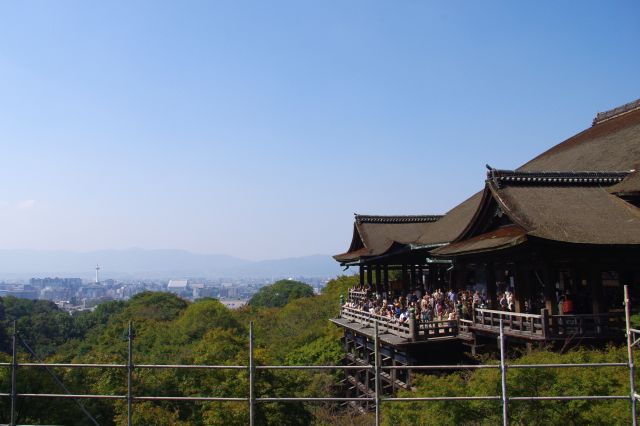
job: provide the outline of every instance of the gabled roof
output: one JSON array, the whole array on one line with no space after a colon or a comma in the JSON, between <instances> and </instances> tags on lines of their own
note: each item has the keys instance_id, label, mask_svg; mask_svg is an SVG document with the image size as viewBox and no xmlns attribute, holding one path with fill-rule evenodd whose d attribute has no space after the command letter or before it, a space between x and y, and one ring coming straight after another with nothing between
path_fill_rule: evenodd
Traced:
<instances>
[{"instance_id":1,"label":"gabled roof","mask_svg":"<svg viewBox=\"0 0 640 426\"><path fill-rule=\"evenodd\" d=\"M500 248L525 241L524 235L562 242L584 244L615 245L640 245L640 209L611 194L609 188L623 181L631 173L617 171L547 172L515 171L490 169L481 203L472 220L461 235L450 245L433 251L434 254L447 256ZM512 224L523 231L522 235L514 235L515 229L511 228L511 241L495 241L497 230L480 231L486 227L481 223L496 214L506 214ZM494 240L494 244L486 243L480 248L473 242ZM500 209L494 212L490 209Z\"/></svg>"},{"instance_id":2,"label":"gabled roof","mask_svg":"<svg viewBox=\"0 0 640 426\"><path fill-rule=\"evenodd\" d=\"M561 171L590 170L597 171L638 169L640 162L640 99L627 105L637 104L637 106L626 111L615 114L611 111L602 114L609 115L606 120L594 120L594 125L546 151L520 167L517 171Z\"/></svg>"},{"instance_id":3,"label":"gabled roof","mask_svg":"<svg viewBox=\"0 0 640 426\"><path fill-rule=\"evenodd\" d=\"M461 203L436 222L426 222L418 229L367 229L367 224L386 224L398 226L396 222L377 219L354 224L354 235L350 251L334 257L341 262L357 260L362 257L379 255L390 249L394 242L429 247L454 242L459 249L462 240L478 237L478 241L496 240L497 234L480 238L481 233L490 232L477 224L488 219L488 210L497 206L525 233L510 241L519 243L526 240L527 235L559 241L592 244L640 244L640 231L638 227L638 209L615 195L640 195L640 176L636 173L629 174L630 170L640 169L640 100L597 114L592 126L539 155L516 170L492 170L483 190ZM432 251L442 253L453 249L452 245ZM401 233L401 238L394 237L393 232ZM484 241L484 249L489 249L488 243Z\"/></svg>"},{"instance_id":4,"label":"gabled roof","mask_svg":"<svg viewBox=\"0 0 640 426\"><path fill-rule=\"evenodd\" d=\"M365 257L377 256L385 253L393 247L399 245L420 244L422 238L429 233L429 228L443 216L437 215L384 216L356 215L355 217L352 241L348 251L333 257L341 263L353 262Z\"/></svg>"},{"instance_id":5,"label":"gabled roof","mask_svg":"<svg viewBox=\"0 0 640 426\"><path fill-rule=\"evenodd\" d=\"M481 219L487 219L480 213L491 206L487 196L500 205L514 222L522 226L528 235L561 241L597 244L640 244L640 234L636 233L638 211L634 206L623 201L614 195L640 194L640 175L628 172L638 169L640 165L640 99L612 110L597 114L592 126L537 156L516 170L490 170L485 190L479 193L476 211L466 217L468 221L451 241L458 242L472 237L470 231L482 228L474 225ZM443 247L432 253L441 253L452 250ZM443 225L447 219L446 215L438 224Z\"/></svg>"}]
</instances>

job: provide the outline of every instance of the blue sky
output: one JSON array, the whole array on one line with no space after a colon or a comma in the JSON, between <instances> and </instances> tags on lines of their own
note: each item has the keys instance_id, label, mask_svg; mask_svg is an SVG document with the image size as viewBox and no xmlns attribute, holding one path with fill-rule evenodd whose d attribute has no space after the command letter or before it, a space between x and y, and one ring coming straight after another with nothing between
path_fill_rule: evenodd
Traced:
<instances>
[{"instance_id":1,"label":"blue sky","mask_svg":"<svg viewBox=\"0 0 640 426\"><path fill-rule=\"evenodd\" d=\"M279 2L209 1L161 2L1 1L0 6L0 191L1 248L86 250L110 248L176 248L262 259L344 251L350 242L353 213L382 214L443 213L482 187L486 164L510 169L588 126L595 113L640 98L640 3L632 1L488 2L368 1Z\"/></svg>"}]
</instances>

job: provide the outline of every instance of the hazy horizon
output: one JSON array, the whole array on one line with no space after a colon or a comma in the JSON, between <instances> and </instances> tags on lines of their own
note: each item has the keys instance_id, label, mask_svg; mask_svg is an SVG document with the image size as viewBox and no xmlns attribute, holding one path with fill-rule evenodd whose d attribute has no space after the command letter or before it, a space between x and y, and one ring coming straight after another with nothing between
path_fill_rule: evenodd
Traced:
<instances>
[{"instance_id":1,"label":"hazy horizon","mask_svg":"<svg viewBox=\"0 0 640 426\"><path fill-rule=\"evenodd\" d=\"M104 250L81 252L54 250L14 250L0 249L0 279L23 279L35 277L79 277L85 279L93 279L96 265L100 265L100 278L105 279L161 279L187 277L222 278L259 278L299 276L314 277L333 277L343 273L342 268L328 255L314 255L254 261L238 258L224 254L206 254L180 250L148 250L135 248L126 250Z\"/></svg>"},{"instance_id":2,"label":"hazy horizon","mask_svg":"<svg viewBox=\"0 0 640 426\"><path fill-rule=\"evenodd\" d=\"M200 253L222 253L244 259L279 259L320 253L337 254L349 248L354 214L442 214L483 187L486 165L511 169L589 126L596 113L640 98L639 2L623 1L603 7L601 2L560 3L482 2L336 2L124 2L32 1L0 4L0 124L3 192L0 198L1 248L89 252L106 248L177 248Z\"/></svg>"}]
</instances>

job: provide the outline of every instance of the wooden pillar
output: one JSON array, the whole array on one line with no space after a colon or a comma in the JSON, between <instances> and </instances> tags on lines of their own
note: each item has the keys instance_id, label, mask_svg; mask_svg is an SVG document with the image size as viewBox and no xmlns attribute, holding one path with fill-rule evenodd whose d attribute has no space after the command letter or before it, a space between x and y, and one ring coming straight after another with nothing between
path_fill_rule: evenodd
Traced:
<instances>
[{"instance_id":1,"label":"wooden pillar","mask_svg":"<svg viewBox=\"0 0 640 426\"><path fill-rule=\"evenodd\" d=\"M378 263L375 267L375 284L376 292L382 292L382 285L381 272L381 268L379 264Z\"/></svg>"},{"instance_id":2,"label":"wooden pillar","mask_svg":"<svg viewBox=\"0 0 640 426\"><path fill-rule=\"evenodd\" d=\"M428 292L432 292L435 284L436 270L435 264L432 263L427 266L427 283L425 287L425 291Z\"/></svg>"},{"instance_id":3,"label":"wooden pillar","mask_svg":"<svg viewBox=\"0 0 640 426\"><path fill-rule=\"evenodd\" d=\"M545 303L545 307L548 311L549 314L553 314L555 309L557 312L556 295L556 288L557 270L554 269L551 263L547 261L541 267L541 277L544 286L543 291Z\"/></svg>"},{"instance_id":4,"label":"wooden pillar","mask_svg":"<svg viewBox=\"0 0 640 426\"><path fill-rule=\"evenodd\" d=\"M410 291L417 286L417 272L416 265L412 264L410 267L410 273L411 275L410 280L410 284L406 290Z\"/></svg>"},{"instance_id":5,"label":"wooden pillar","mask_svg":"<svg viewBox=\"0 0 640 426\"><path fill-rule=\"evenodd\" d=\"M571 299L573 302L573 314L579 314L584 313L585 308L585 294L581 293L582 292L589 289L583 289L582 284L583 279L585 270L575 267L570 270L571 276L571 290L570 288Z\"/></svg>"},{"instance_id":6,"label":"wooden pillar","mask_svg":"<svg viewBox=\"0 0 640 426\"><path fill-rule=\"evenodd\" d=\"M402 284L403 288L408 285L408 268L406 264L403 264L402 267L401 275L402 277Z\"/></svg>"},{"instance_id":7,"label":"wooden pillar","mask_svg":"<svg viewBox=\"0 0 640 426\"><path fill-rule=\"evenodd\" d=\"M452 288L453 290L457 290L456 287L457 277L458 273L459 275L458 266L453 266L448 275L449 275L449 279L448 288ZM445 291L448 289L444 288L441 290Z\"/></svg>"},{"instance_id":8,"label":"wooden pillar","mask_svg":"<svg viewBox=\"0 0 640 426\"><path fill-rule=\"evenodd\" d=\"M383 290L384 292L388 292L389 290L389 281L388 266L386 263L383 268Z\"/></svg>"},{"instance_id":9,"label":"wooden pillar","mask_svg":"<svg viewBox=\"0 0 640 426\"><path fill-rule=\"evenodd\" d=\"M366 267L367 271L367 285L371 288L373 285L372 273L372 269L371 265L367 265Z\"/></svg>"},{"instance_id":10,"label":"wooden pillar","mask_svg":"<svg viewBox=\"0 0 640 426\"><path fill-rule=\"evenodd\" d=\"M592 305L591 307L594 314L604 313L606 310L603 301L602 273L599 267L592 267L589 271L587 281L588 279L588 285L590 289Z\"/></svg>"},{"instance_id":11,"label":"wooden pillar","mask_svg":"<svg viewBox=\"0 0 640 426\"><path fill-rule=\"evenodd\" d=\"M360 264L359 267L359 274L360 286L361 288L364 287L365 283L365 270L364 265Z\"/></svg>"},{"instance_id":12,"label":"wooden pillar","mask_svg":"<svg viewBox=\"0 0 640 426\"><path fill-rule=\"evenodd\" d=\"M455 263L453 269L451 269L449 287L455 291L463 288L466 283L466 279L465 281L467 271L465 265L461 263ZM442 291L447 291L448 289L443 288Z\"/></svg>"},{"instance_id":13,"label":"wooden pillar","mask_svg":"<svg viewBox=\"0 0 640 426\"><path fill-rule=\"evenodd\" d=\"M495 269L493 263L489 263L484 266L485 279L487 290L487 296L489 300L489 309L497 309L498 307L497 293L496 288L496 284Z\"/></svg>"},{"instance_id":14,"label":"wooden pillar","mask_svg":"<svg viewBox=\"0 0 640 426\"><path fill-rule=\"evenodd\" d=\"M529 297L529 272L524 265L520 264L516 264L514 280L515 280L514 287L514 308L515 312L519 313L523 313L525 309L525 302Z\"/></svg>"},{"instance_id":15,"label":"wooden pillar","mask_svg":"<svg viewBox=\"0 0 640 426\"><path fill-rule=\"evenodd\" d=\"M392 369L390 372L391 379L392 385L392 395L395 395L396 387L397 374L397 370L396 369ZM395 357L393 357L392 360L392 365L395 367L397 365Z\"/></svg>"},{"instance_id":16,"label":"wooden pillar","mask_svg":"<svg viewBox=\"0 0 640 426\"><path fill-rule=\"evenodd\" d=\"M570 271L571 276L570 279L570 290L571 294L574 299L574 306L575 304L575 299L580 291L582 280L582 274L580 269L576 268L572 268Z\"/></svg>"}]
</instances>

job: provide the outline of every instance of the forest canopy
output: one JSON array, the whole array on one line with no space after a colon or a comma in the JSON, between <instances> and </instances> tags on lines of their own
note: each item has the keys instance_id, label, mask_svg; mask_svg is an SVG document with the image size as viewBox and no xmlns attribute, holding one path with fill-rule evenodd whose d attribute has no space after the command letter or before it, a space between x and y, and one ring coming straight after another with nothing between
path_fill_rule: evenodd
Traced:
<instances>
[{"instance_id":1,"label":"forest canopy","mask_svg":"<svg viewBox=\"0 0 640 426\"><path fill-rule=\"evenodd\" d=\"M334 278L318 296L307 290L287 293L287 303L280 307L250 305L231 311L216 299L188 302L168 293L142 293L125 302L107 302L93 311L70 316L49 302L0 297L0 362L10 362L12 325L15 320L21 338L25 340L40 358L49 362L76 363L126 364L127 357L126 329L131 320L134 329L133 356L135 364L248 365L248 325L253 321L255 361L257 365L338 365L343 361L342 331L327 320L338 315L340 297L359 282L356 276ZM510 396L597 395L628 395L628 369L609 367L603 368L540 369L509 369L507 379ZM245 398L248 394L248 370L214 370L134 369L132 390L136 396L217 396ZM500 423L501 408L498 401L439 401L433 402L382 403L382 423L388 425L479 425ZM510 424L630 424L629 400L510 403ZM133 405L134 424L172 425L248 425L247 402L136 401ZM342 424L369 425L374 422L371 413L361 413L340 405L286 402L257 404L256 423L263 425L329 425ZM310 397L343 395L344 374L340 371L303 371L257 370L256 397ZM399 396L479 396L500 394L500 377L496 369L417 375L410 391L402 391ZM18 398L18 424L93 424L71 399L51 401L43 398ZM78 394L126 395L126 371L122 369L58 369L54 372L69 389ZM509 362L531 364L626 362L626 347L608 347L596 350L579 349L560 354L541 350L512 358ZM127 410L125 400L82 400L87 411L103 425L126 424ZM18 371L18 389L20 393L64 393L44 369L21 367ZM10 368L0 369L0 393L10 390ZM9 398L0 399L0 424L9 422ZM286 280L267 287L303 289L298 284ZM32 362L36 359L20 345L19 360ZM493 363L497 362L489 358L478 361Z\"/></svg>"},{"instance_id":2,"label":"forest canopy","mask_svg":"<svg viewBox=\"0 0 640 426\"><path fill-rule=\"evenodd\" d=\"M270 285L262 287L249 301L249 305L256 307L282 307L296 299L313 296L313 288L307 284L293 280L281 280Z\"/></svg>"}]
</instances>

